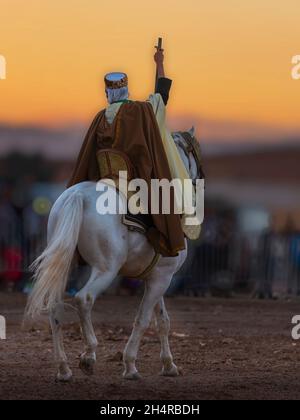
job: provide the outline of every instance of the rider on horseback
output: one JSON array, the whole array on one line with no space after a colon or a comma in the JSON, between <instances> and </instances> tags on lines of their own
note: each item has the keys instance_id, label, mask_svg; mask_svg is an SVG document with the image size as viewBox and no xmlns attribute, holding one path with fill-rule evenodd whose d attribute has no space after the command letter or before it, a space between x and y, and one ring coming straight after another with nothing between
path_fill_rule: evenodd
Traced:
<instances>
[{"instance_id":1,"label":"rider on horseback","mask_svg":"<svg viewBox=\"0 0 300 420\"><path fill-rule=\"evenodd\" d=\"M150 190L151 179L168 180L179 179L183 183L189 176L171 136L165 126L165 107L168 101L172 81L165 77L163 50L157 46L157 51L154 57L157 67L157 75L156 92L150 96L146 102L134 101L129 100L127 75L123 73L111 73L105 76L106 95L109 105L96 116L89 129L80 152L73 174L69 182L68 187L87 180L97 181L104 178L117 178L120 170L126 168L130 178L139 178L146 181ZM167 257L177 256L180 251L185 249L185 240L180 217L174 210L174 205L171 204L171 214L152 214L152 225L147 232L147 238L157 253ZM175 191L171 190L171 203L174 203Z\"/></svg>"},{"instance_id":2,"label":"rider on horseback","mask_svg":"<svg viewBox=\"0 0 300 420\"><path fill-rule=\"evenodd\" d=\"M90 268L90 277L76 294L74 303L78 312L85 344L84 352L80 357L80 367L85 374L92 374L96 358L97 339L92 325L91 312L96 298L107 289L118 275L145 280L145 293L130 337L124 351L124 379L139 379L139 374L136 367L136 360L142 337L155 312L161 344L162 375L177 376L179 371L173 361L168 340L170 324L163 297L170 285L174 275L182 266L187 256L186 243L184 233L191 239L198 237L201 227L190 226L186 218L190 213L188 205L180 215L174 209L178 202L178 189L172 190L170 200L174 205L168 214L152 214L152 227L146 232L148 238L126 227L121 214L101 214L97 211L97 202L104 194L98 196L99 186L108 186L103 178L111 177L113 181L126 167L131 178L135 177L144 180L150 192L153 180L180 180L182 185L188 180L193 188L202 178L200 148L192 130L174 133L174 140L165 127L165 108L171 83L164 75L162 50L158 49L155 58L158 76L156 91L146 102L128 101L127 75L112 73L105 77L106 90L109 106L96 116L86 136L68 189L58 198L49 215L47 247L32 265L35 282L26 310L26 316L35 317L45 312L49 314L53 336L54 352L58 370L57 381L69 381L72 375L63 346L63 335L62 330L64 301L76 250ZM121 197L115 189L108 187L115 198ZM160 198L151 201L151 193L149 203L160 204ZM165 191L159 195L165 200Z\"/></svg>"}]
</instances>

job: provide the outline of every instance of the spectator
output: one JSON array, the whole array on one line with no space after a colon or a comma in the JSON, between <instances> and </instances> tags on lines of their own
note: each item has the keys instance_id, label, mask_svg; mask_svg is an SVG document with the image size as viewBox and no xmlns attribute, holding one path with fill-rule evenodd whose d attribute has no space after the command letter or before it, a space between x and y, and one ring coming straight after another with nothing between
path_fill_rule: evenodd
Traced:
<instances>
[{"instance_id":1,"label":"spectator","mask_svg":"<svg viewBox=\"0 0 300 420\"><path fill-rule=\"evenodd\" d=\"M291 278L296 280L296 290L297 296L300 296L300 231L295 231L291 236L290 248L291 268Z\"/></svg>"}]
</instances>

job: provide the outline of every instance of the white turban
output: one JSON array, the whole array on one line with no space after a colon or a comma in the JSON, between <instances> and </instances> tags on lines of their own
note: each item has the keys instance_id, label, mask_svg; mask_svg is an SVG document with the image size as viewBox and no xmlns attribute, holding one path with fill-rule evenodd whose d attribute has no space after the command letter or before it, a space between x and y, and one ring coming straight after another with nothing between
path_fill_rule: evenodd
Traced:
<instances>
[{"instance_id":1,"label":"white turban","mask_svg":"<svg viewBox=\"0 0 300 420\"><path fill-rule=\"evenodd\" d=\"M106 88L107 99L108 99L109 104L113 103L114 102L120 101L128 99L129 95L128 88L127 86L116 89Z\"/></svg>"}]
</instances>

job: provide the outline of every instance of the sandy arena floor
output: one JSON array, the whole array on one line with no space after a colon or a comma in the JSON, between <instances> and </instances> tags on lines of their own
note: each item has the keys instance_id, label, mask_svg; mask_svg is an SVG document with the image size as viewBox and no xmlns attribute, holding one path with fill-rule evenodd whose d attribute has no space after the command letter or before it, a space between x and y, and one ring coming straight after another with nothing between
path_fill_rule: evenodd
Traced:
<instances>
[{"instance_id":1,"label":"sandy arena floor","mask_svg":"<svg viewBox=\"0 0 300 420\"><path fill-rule=\"evenodd\" d=\"M171 345L176 363L180 368L181 376L177 378L160 378L159 343L153 326L149 329L142 343L138 364L143 380L136 382L125 381L121 378L122 370L121 353L127 340L140 298L120 296L107 296L100 299L95 306L94 321L96 332L100 342L97 364L94 377L85 377L78 367L78 357L83 347L76 316L68 312L65 335L65 345L74 377L70 384L58 384L54 382L55 371L52 360L52 344L48 326L46 322L29 331L22 331L20 327L25 301L23 296L16 294L0 294L0 314L7 316L7 341L0 341L0 399L167 399L171 400L190 399L300 399L300 343L295 343L291 338L291 319L296 314L300 314L300 300L270 302L241 299L222 300L218 299L172 298L166 300L172 322Z\"/></svg>"}]
</instances>

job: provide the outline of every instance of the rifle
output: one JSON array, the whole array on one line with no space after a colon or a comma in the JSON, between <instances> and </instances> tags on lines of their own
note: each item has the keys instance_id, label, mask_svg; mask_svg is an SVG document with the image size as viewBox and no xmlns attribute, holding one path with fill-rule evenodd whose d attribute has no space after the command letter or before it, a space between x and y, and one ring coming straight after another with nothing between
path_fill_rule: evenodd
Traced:
<instances>
[{"instance_id":1,"label":"rifle","mask_svg":"<svg viewBox=\"0 0 300 420\"><path fill-rule=\"evenodd\" d=\"M162 49L162 39L160 36L158 39L158 45L154 47L158 50ZM156 68L155 86L155 88L154 92L156 92L157 88L158 76L158 72Z\"/></svg>"}]
</instances>

